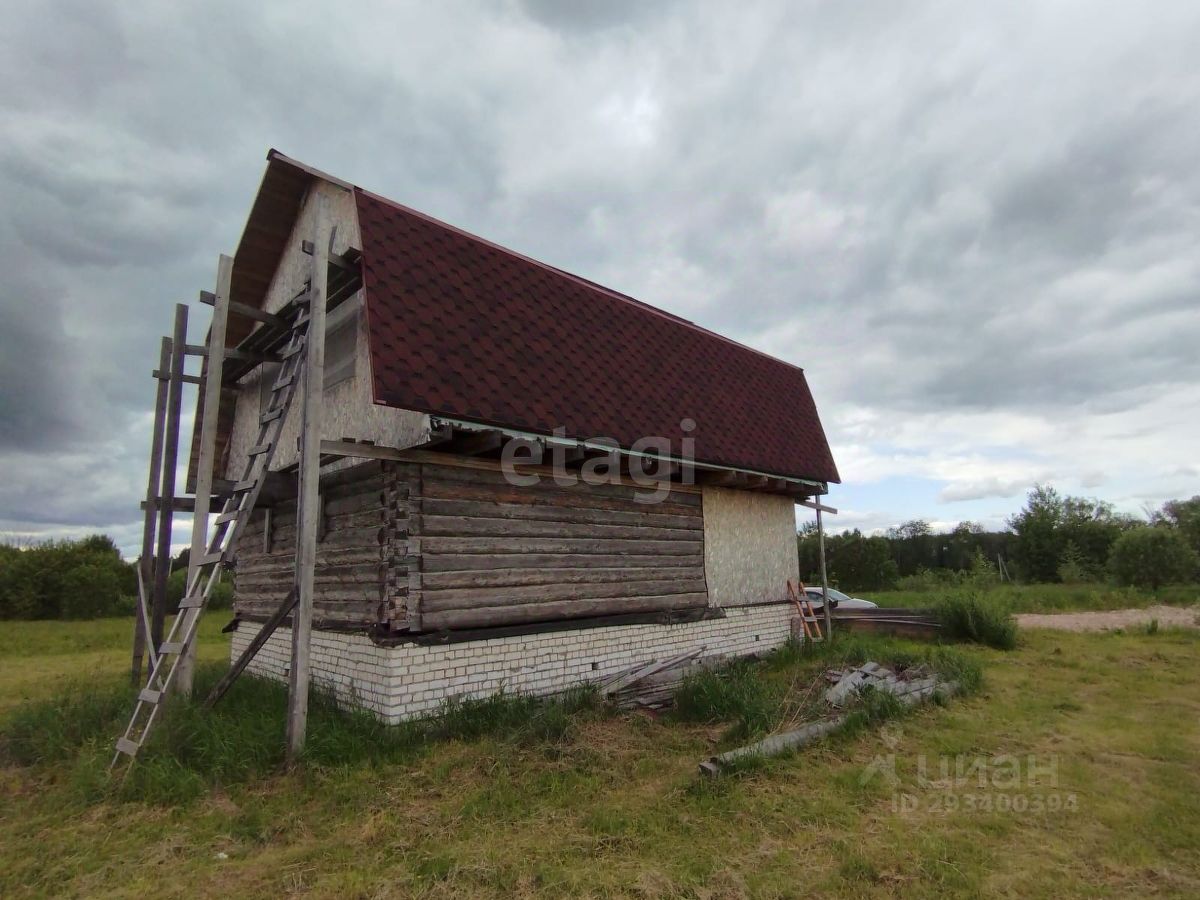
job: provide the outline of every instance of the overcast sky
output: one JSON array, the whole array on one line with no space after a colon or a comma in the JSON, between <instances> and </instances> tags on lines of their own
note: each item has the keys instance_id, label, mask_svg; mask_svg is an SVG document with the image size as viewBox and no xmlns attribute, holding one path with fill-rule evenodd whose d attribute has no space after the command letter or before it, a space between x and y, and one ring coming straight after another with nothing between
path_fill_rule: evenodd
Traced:
<instances>
[{"instance_id":1,"label":"overcast sky","mask_svg":"<svg viewBox=\"0 0 1200 900\"><path fill-rule=\"evenodd\" d=\"M616 288L806 368L844 483L830 494L842 525L876 529L910 517L1000 525L1035 480L1110 500L1127 511L1200 492L1200 3L817 3L451 2L318 7L307 3L4 2L0 25L0 267L0 534L52 537L106 530L132 555L138 540L158 336L169 330L173 304L212 287L218 253L235 249L270 147L508 246ZM201 340L208 308L195 308L192 339Z\"/></svg>"}]
</instances>

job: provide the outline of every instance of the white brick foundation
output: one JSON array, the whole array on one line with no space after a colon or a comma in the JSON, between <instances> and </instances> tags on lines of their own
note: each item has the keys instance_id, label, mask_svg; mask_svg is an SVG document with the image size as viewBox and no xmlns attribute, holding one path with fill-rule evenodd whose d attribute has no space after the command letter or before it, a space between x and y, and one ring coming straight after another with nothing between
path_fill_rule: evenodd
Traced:
<instances>
[{"instance_id":1,"label":"white brick foundation","mask_svg":"<svg viewBox=\"0 0 1200 900\"><path fill-rule=\"evenodd\" d=\"M625 625L498 638L427 647L413 644L379 647L365 635L314 630L312 636L312 670L314 682L333 688L340 701L372 709L390 724L429 712L451 697L484 697L503 690L515 693L550 694L621 671L638 662L672 655L704 646L706 655L745 655L766 651L784 643L789 635L792 610L788 604L728 609L726 618L669 625ZM291 631L281 627L268 641L247 670L254 674L285 680L290 660ZM258 631L258 623L242 622L232 637L231 658L236 658Z\"/></svg>"}]
</instances>

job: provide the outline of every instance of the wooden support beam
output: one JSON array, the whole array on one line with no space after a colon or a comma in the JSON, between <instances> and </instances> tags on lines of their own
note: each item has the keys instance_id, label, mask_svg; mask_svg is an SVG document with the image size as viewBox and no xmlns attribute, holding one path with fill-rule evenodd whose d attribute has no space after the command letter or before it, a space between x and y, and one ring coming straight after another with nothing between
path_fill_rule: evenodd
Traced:
<instances>
[{"instance_id":1,"label":"wooden support beam","mask_svg":"<svg viewBox=\"0 0 1200 900\"><path fill-rule=\"evenodd\" d=\"M169 370L161 369L152 370L152 376L160 381L169 382L171 378ZM203 384L203 378L198 375L191 375L185 374L180 377L184 383L187 383L199 385Z\"/></svg>"},{"instance_id":2,"label":"wooden support beam","mask_svg":"<svg viewBox=\"0 0 1200 900\"><path fill-rule=\"evenodd\" d=\"M818 503L816 511L816 516L818 535L819 557L819 566L822 590L824 625L824 636L826 640L830 640L832 636L831 627L831 606L829 600L824 537L822 515L822 509Z\"/></svg>"},{"instance_id":3,"label":"wooden support beam","mask_svg":"<svg viewBox=\"0 0 1200 900\"><path fill-rule=\"evenodd\" d=\"M235 348L225 348L223 352L224 359L246 362L257 364L282 362L281 357L276 354L251 352ZM185 349L185 355L189 356L204 357L208 355L208 348L204 345L186 344Z\"/></svg>"},{"instance_id":4,"label":"wooden support beam","mask_svg":"<svg viewBox=\"0 0 1200 900\"><path fill-rule=\"evenodd\" d=\"M817 501L803 499L798 501L798 505L815 510L819 513L824 513L837 515L838 509L824 505Z\"/></svg>"},{"instance_id":5,"label":"wooden support beam","mask_svg":"<svg viewBox=\"0 0 1200 900\"><path fill-rule=\"evenodd\" d=\"M215 464L219 413L233 261L229 256L222 254L219 258L212 316L208 337L207 378L204 388L203 416L200 426L199 453L197 466L192 534L185 595L190 596L198 587L202 573L200 561L208 552L209 517ZM181 696L191 696L195 664L196 644L194 640L187 648L179 664L174 686Z\"/></svg>"},{"instance_id":6,"label":"wooden support beam","mask_svg":"<svg viewBox=\"0 0 1200 900\"><path fill-rule=\"evenodd\" d=\"M228 313L238 315L271 325L278 328L288 328L287 320L280 316L237 301L227 300ZM206 305L215 306L217 294L207 291L200 291L200 301Z\"/></svg>"},{"instance_id":7,"label":"wooden support beam","mask_svg":"<svg viewBox=\"0 0 1200 900\"><path fill-rule=\"evenodd\" d=\"M180 496L173 499L172 506L175 512L185 512L192 513L195 509L195 497L191 496ZM152 504L144 501L140 502L140 507L143 511L149 509L151 505L157 510L161 505L167 502L161 499L156 499ZM219 500L224 496L219 494L214 494L212 499Z\"/></svg>"},{"instance_id":8,"label":"wooden support beam","mask_svg":"<svg viewBox=\"0 0 1200 900\"><path fill-rule=\"evenodd\" d=\"M151 607L149 586L154 583L153 562L155 530L158 515L159 491L168 391L168 381L159 380L157 387L146 495L142 505L145 512L141 554L138 561L139 573L139 599L138 613L136 617L131 670L131 682L136 685L140 683L142 662L145 654L146 639L152 625L144 613ZM169 370L172 355L170 338L163 337L160 346L159 370Z\"/></svg>"},{"instance_id":9,"label":"wooden support beam","mask_svg":"<svg viewBox=\"0 0 1200 900\"><path fill-rule=\"evenodd\" d=\"M287 757L290 763L297 762L304 749L306 735L310 676L310 649L318 520L320 511L319 490L326 313L330 224L327 199L318 189L312 196L315 214L310 292L310 319L307 332L297 517L295 588L297 599L292 631L292 655L289 683L287 730Z\"/></svg>"},{"instance_id":10,"label":"wooden support beam","mask_svg":"<svg viewBox=\"0 0 1200 900\"><path fill-rule=\"evenodd\" d=\"M185 354L187 343L188 307L183 304L176 304L170 371L172 377L169 381L162 467L160 497L171 498L175 496L176 472L178 461L179 434ZM170 572L173 511L172 504L163 504L159 512L159 529L157 537L157 560L153 596L151 638L156 649L162 644L165 621L167 581Z\"/></svg>"}]
</instances>

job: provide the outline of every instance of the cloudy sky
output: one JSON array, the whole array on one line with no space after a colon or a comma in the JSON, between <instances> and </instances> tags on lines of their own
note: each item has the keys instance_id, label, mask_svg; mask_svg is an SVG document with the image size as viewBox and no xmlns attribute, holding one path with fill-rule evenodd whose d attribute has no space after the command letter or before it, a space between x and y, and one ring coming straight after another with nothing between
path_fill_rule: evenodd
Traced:
<instances>
[{"instance_id":1,"label":"cloudy sky","mask_svg":"<svg viewBox=\"0 0 1200 900\"><path fill-rule=\"evenodd\" d=\"M270 147L482 235L665 308L805 367L845 483L831 493L842 526L883 527L909 517L999 525L1035 480L1110 500L1126 510L1200 492L1200 6L1194 3L966 3L448 2L318 7L308 3L4 2L0 25L0 266L0 535L66 536L104 529L135 552L158 338L170 327L172 305L212 286L217 255L235 248ZM196 310L192 338L200 340L207 315Z\"/></svg>"}]
</instances>

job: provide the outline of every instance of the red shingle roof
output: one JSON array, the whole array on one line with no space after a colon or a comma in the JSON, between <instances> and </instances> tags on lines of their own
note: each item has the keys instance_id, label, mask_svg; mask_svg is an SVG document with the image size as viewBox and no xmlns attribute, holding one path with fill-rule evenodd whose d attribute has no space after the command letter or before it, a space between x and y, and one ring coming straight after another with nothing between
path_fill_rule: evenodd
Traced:
<instances>
[{"instance_id":1,"label":"red shingle roof","mask_svg":"<svg viewBox=\"0 0 1200 900\"><path fill-rule=\"evenodd\" d=\"M668 438L676 455L685 436L694 437L697 461L785 476L837 482L839 477L802 370L597 285L519 255L362 190L356 190L364 266L365 297L376 402L462 420L546 434L561 426L572 439L614 438L626 449L644 435ZM689 436L679 425L687 417L698 424Z\"/></svg>"}]
</instances>

